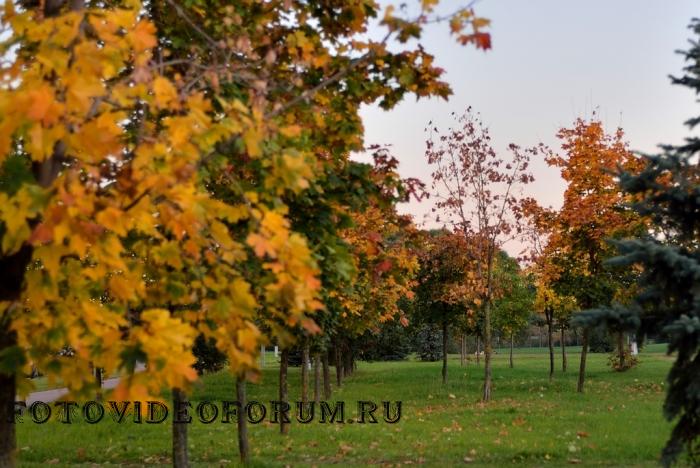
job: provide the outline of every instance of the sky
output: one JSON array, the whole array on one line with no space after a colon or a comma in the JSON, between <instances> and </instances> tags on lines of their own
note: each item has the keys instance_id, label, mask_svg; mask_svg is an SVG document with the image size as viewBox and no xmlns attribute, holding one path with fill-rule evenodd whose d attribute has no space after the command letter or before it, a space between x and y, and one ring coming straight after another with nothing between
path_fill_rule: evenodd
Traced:
<instances>
[{"instance_id":1,"label":"sky","mask_svg":"<svg viewBox=\"0 0 700 468\"><path fill-rule=\"evenodd\" d=\"M425 160L425 128L430 119L445 131L451 125L451 112L462 113L469 106L479 113L490 130L495 149L504 154L509 142L529 147L541 142L557 150L561 149L555 136L559 128L571 125L577 117L589 118L594 110L610 132L622 126L631 149L646 152L655 152L659 143L679 143L690 134L682 122L698 113L698 102L687 88L671 85L668 74L681 74L684 59L674 51L686 48L692 33L687 27L691 18L700 15L700 0L480 0L474 6L477 15L491 19L492 49L486 52L456 44L449 34L447 24L435 24L428 28L421 43L435 56L436 65L447 70L443 77L452 86L453 94L448 101L434 99L417 101L410 97L389 112L372 105L362 108L366 144L390 144L394 155L400 160L400 172L405 177L417 177L429 184L431 171ZM557 170L540 161L533 161L533 171L536 181L527 191L545 206L561 207L565 185ZM400 205L399 212L412 214L419 225L435 227L435 222L424 216L430 213L431 200ZM442 0L449 12L464 3L454 0Z\"/></svg>"}]
</instances>

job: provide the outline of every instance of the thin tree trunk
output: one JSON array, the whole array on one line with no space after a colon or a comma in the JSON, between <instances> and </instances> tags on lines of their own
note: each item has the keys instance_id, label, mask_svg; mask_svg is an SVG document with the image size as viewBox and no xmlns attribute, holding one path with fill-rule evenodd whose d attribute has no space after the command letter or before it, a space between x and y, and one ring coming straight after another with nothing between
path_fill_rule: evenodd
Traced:
<instances>
[{"instance_id":1,"label":"thin tree trunk","mask_svg":"<svg viewBox=\"0 0 700 468\"><path fill-rule=\"evenodd\" d=\"M14 417L12 409L16 394L16 380L14 374L4 374L0 373L0 467L14 467L16 463L16 439L15 428ZM0 333L0 349L3 350L16 345L16 336L5 326Z\"/></svg>"},{"instance_id":2,"label":"thin tree trunk","mask_svg":"<svg viewBox=\"0 0 700 468\"><path fill-rule=\"evenodd\" d=\"M346 352L343 357L344 357L343 372L346 377L352 375L354 368L352 355L352 351L349 346L346 348Z\"/></svg>"},{"instance_id":3,"label":"thin tree trunk","mask_svg":"<svg viewBox=\"0 0 700 468\"><path fill-rule=\"evenodd\" d=\"M509 367L512 368L514 367L513 356L514 341L514 337L513 333L511 333L510 338L510 344L509 363Z\"/></svg>"},{"instance_id":4,"label":"thin tree trunk","mask_svg":"<svg viewBox=\"0 0 700 468\"><path fill-rule=\"evenodd\" d=\"M103 375L103 369L99 367L95 367L94 369L95 383L97 387L96 396L96 400L101 402L102 398Z\"/></svg>"},{"instance_id":5,"label":"thin tree trunk","mask_svg":"<svg viewBox=\"0 0 700 468\"><path fill-rule=\"evenodd\" d=\"M189 468L188 446L187 423L181 422L176 422L175 414L173 414L172 433L172 460L174 468ZM180 407L186 400L186 396L184 392L178 388L172 388L173 407L176 408Z\"/></svg>"},{"instance_id":6,"label":"thin tree trunk","mask_svg":"<svg viewBox=\"0 0 700 468\"><path fill-rule=\"evenodd\" d=\"M244 464L249 464L249 446L247 422L247 418L244 410L247 404L246 387L246 382L244 376L237 376L236 385L237 400L240 404L237 421L237 433L240 461Z\"/></svg>"},{"instance_id":7,"label":"thin tree trunk","mask_svg":"<svg viewBox=\"0 0 700 468\"><path fill-rule=\"evenodd\" d=\"M588 328L584 328L582 334L582 349L581 353L580 364L577 387L577 392L583 393L584 389L585 378L586 360L588 349L589 332Z\"/></svg>"},{"instance_id":8,"label":"thin tree trunk","mask_svg":"<svg viewBox=\"0 0 700 468\"><path fill-rule=\"evenodd\" d=\"M467 335L465 334L463 334L463 341L462 345L463 345L464 363L465 367L468 363L467 340Z\"/></svg>"},{"instance_id":9,"label":"thin tree trunk","mask_svg":"<svg viewBox=\"0 0 700 468\"><path fill-rule=\"evenodd\" d=\"M620 331L617 336L618 340L619 370L621 371L625 369L625 359L624 332Z\"/></svg>"},{"instance_id":10,"label":"thin tree trunk","mask_svg":"<svg viewBox=\"0 0 700 468\"><path fill-rule=\"evenodd\" d=\"M567 356L566 352L565 333L565 328L563 324L561 326L561 340L560 344L562 353L562 371L565 372L567 371Z\"/></svg>"},{"instance_id":11,"label":"thin tree trunk","mask_svg":"<svg viewBox=\"0 0 700 468\"><path fill-rule=\"evenodd\" d=\"M478 334L476 337L476 361L477 365L480 365L480 338Z\"/></svg>"},{"instance_id":12,"label":"thin tree trunk","mask_svg":"<svg viewBox=\"0 0 700 468\"><path fill-rule=\"evenodd\" d=\"M338 388L342 387L343 370L342 363L342 359L340 351L341 348L339 344L336 343L335 350L335 358L336 364L335 362L336 372L336 383Z\"/></svg>"},{"instance_id":13,"label":"thin tree trunk","mask_svg":"<svg viewBox=\"0 0 700 468\"><path fill-rule=\"evenodd\" d=\"M308 402L309 372L308 373L309 354L309 350L308 345L305 344L302 351L301 378L301 396L302 402L305 406Z\"/></svg>"},{"instance_id":14,"label":"thin tree trunk","mask_svg":"<svg viewBox=\"0 0 700 468\"><path fill-rule=\"evenodd\" d=\"M317 407L320 403L321 388L321 358L319 353L315 353L314 356L314 401Z\"/></svg>"},{"instance_id":15,"label":"thin tree trunk","mask_svg":"<svg viewBox=\"0 0 700 468\"><path fill-rule=\"evenodd\" d=\"M283 403L288 403L288 350L283 347L281 354L281 359L279 373L279 401ZM288 434L289 430L289 424L285 422L285 418L281 415L280 420L280 432L284 435Z\"/></svg>"},{"instance_id":16,"label":"thin tree trunk","mask_svg":"<svg viewBox=\"0 0 700 468\"><path fill-rule=\"evenodd\" d=\"M344 346L345 353L343 356L343 377L351 377L353 369L352 368L352 351L349 346Z\"/></svg>"},{"instance_id":17,"label":"thin tree trunk","mask_svg":"<svg viewBox=\"0 0 700 468\"><path fill-rule=\"evenodd\" d=\"M442 327L442 352L443 356L442 375L442 382L444 386L447 382L447 354L448 332L448 325L447 320L443 320Z\"/></svg>"},{"instance_id":18,"label":"thin tree trunk","mask_svg":"<svg viewBox=\"0 0 700 468\"><path fill-rule=\"evenodd\" d=\"M547 334L549 353L550 367L549 378L550 382L553 378L554 372L554 355L553 332L553 311L549 310L551 311L544 313L546 314L547 328Z\"/></svg>"},{"instance_id":19,"label":"thin tree trunk","mask_svg":"<svg viewBox=\"0 0 700 468\"><path fill-rule=\"evenodd\" d=\"M485 402L489 402L491 397L492 383L491 354L492 354L491 333L491 312L490 295L488 295L486 301L484 319L484 379L483 395L482 400Z\"/></svg>"},{"instance_id":20,"label":"thin tree trunk","mask_svg":"<svg viewBox=\"0 0 700 468\"><path fill-rule=\"evenodd\" d=\"M322 355L323 376L324 396L324 400L329 400L331 396L331 392L330 371L328 351L326 350Z\"/></svg>"}]
</instances>

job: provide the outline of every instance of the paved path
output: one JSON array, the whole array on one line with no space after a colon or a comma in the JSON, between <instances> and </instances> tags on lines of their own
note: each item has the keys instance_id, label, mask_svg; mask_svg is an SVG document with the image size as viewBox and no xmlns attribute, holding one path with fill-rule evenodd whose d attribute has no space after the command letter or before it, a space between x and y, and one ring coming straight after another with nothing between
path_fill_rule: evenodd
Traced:
<instances>
[{"instance_id":1,"label":"paved path","mask_svg":"<svg viewBox=\"0 0 700 468\"><path fill-rule=\"evenodd\" d=\"M57 400L69 392L67 388L58 388L54 389L30 393L25 401L28 406L36 401L51 402ZM111 389L116 387L120 379L118 376L113 378L105 379L102 386L103 389ZM139 371L146 367L142 364L137 364L136 370Z\"/></svg>"}]
</instances>

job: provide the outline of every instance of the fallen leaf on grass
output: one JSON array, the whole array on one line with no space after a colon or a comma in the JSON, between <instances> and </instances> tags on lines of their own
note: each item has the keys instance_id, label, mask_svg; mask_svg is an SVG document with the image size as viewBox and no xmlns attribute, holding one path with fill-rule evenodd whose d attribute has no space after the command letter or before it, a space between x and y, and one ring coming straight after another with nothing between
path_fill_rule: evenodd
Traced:
<instances>
[{"instance_id":1,"label":"fallen leaf on grass","mask_svg":"<svg viewBox=\"0 0 700 468\"><path fill-rule=\"evenodd\" d=\"M348 445L350 444L341 443L339 447L339 449L341 453L343 456L353 450L352 446Z\"/></svg>"}]
</instances>

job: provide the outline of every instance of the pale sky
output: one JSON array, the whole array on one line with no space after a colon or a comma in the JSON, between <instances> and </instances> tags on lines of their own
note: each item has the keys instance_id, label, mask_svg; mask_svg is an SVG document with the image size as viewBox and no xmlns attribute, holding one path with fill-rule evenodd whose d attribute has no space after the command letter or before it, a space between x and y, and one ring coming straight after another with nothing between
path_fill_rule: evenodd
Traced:
<instances>
[{"instance_id":1,"label":"pale sky","mask_svg":"<svg viewBox=\"0 0 700 468\"><path fill-rule=\"evenodd\" d=\"M589 117L595 108L609 131L623 127L632 149L653 153L658 143L678 143L690 133L682 123L699 112L693 93L686 88L670 85L668 74L680 75L684 60L674 50L686 48L691 34L687 27L691 18L700 15L700 1L691 0L480 0L475 7L478 15L491 19L492 50L485 52L457 45L450 37L447 24L431 25L421 42L436 58L436 65L446 69L444 77L455 91L448 102L436 99L416 101L411 97L388 113L374 106L363 108L366 144L390 144L401 163L400 171L403 176L417 177L429 184L431 171L425 160L425 127L430 119L445 130L451 122L450 112L461 113L470 105L481 114L490 131L497 151L503 151L509 142L529 147L541 141L553 148L559 149L555 135L558 128L571 125L577 117ZM544 205L560 206L565 185L555 170L538 161L532 168L537 181L528 191ZM432 206L429 200L400 206L401 213L411 213L419 225ZM464 2L443 0L443 4L452 10Z\"/></svg>"}]
</instances>

